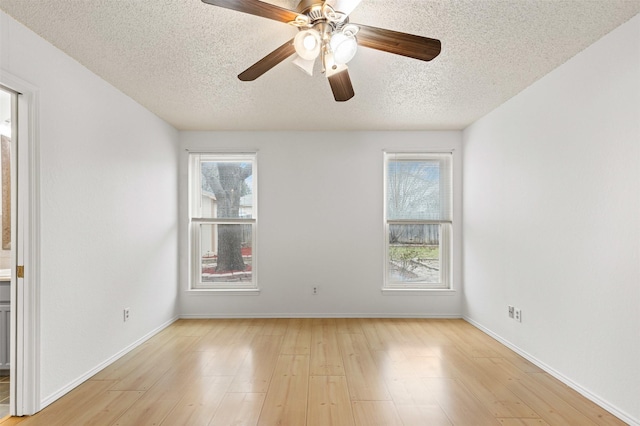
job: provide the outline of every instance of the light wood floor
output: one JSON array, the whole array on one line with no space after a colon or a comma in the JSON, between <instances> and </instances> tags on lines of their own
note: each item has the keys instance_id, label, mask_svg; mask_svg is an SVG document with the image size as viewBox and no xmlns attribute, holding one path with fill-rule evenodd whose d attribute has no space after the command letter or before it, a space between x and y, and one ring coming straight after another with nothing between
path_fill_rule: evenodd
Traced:
<instances>
[{"instance_id":1,"label":"light wood floor","mask_svg":"<svg viewBox=\"0 0 640 426\"><path fill-rule=\"evenodd\" d=\"M33 417L23 419L9 418L2 426L19 423L23 426L42 425L136 425L284 426L503 425L620 425L624 423L464 321L460 320L384 319L248 319L244 320L180 320Z\"/></svg>"}]
</instances>

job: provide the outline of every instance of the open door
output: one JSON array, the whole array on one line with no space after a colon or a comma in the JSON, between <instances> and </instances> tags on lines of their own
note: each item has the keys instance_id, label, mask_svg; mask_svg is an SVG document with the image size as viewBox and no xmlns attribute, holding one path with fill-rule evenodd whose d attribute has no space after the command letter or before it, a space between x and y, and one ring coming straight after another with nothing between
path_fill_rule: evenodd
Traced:
<instances>
[{"instance_id":1,"label":"open door","mask_svg":"<svg viewBox=\"0 0 640 426\"><path fill-rule=\"evenodd\" d=\"M15 160L13 154L13 144L16 134L17 98L18 94L0 87L0 419L10 414L11 398L11 387L13 386L11 370L11 354L12 348L11 341L12 305L14 284L13 273L15 262L15 250L12 244L15 240L15 229L13 225L15 201L12 196L15 192L13 185Z\"/></svg>"},{"instance_id":2,"label":"open door","mask_svg":"<svg viewBox=\"0 0 640 426\"><path fill-rule=\"evenodd\" d=\"M9 267L4 269L0 263L0 293L1 291L3 268L10 281L9 290L9 303L4 305L0 294L0 339L6 339L6 354L10 385L9 413L14 416L31 415L39 410L38 351L39 339L37 290L34 284L37 280L37 249L30 239L37 234L32 231L37 225L37 217L30 207L37 204L34 173L37 169L35 150L35 133L36 91L19 80L2 73L0 77L0 89L3 98L10 97L10 120L2 120L9 129L4 129L2 140L0 160L2 181L2 205L0 209L2 215L1 249L10 250ZM3 366L3 341L0 341L0 370ZM20 86L29 92L23 94Z\"/></svg>"}]
</instances>

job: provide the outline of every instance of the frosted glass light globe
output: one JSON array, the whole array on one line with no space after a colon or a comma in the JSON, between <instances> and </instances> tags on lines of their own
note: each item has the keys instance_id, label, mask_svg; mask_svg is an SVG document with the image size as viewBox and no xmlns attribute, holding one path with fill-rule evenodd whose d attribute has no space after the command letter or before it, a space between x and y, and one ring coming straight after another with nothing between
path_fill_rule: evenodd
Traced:
<instances>
[{"instance_id":1,"label":"frosted glass light globe","mask_svg":"<svg viewBox=\"0 0 640 426\"><path fill-rule=\"evenodd\" d=\"M316 39L313 35L309 34L306 34L303 39L303 45L305 49L311 51L316 47L317 43Z\"/></svg>"},{"instance_id":2,"label":"frosted glass light globe","mask_svg":"<svg viewBox=\"0 0 640 426\"><path fill-rule=\"evenodd\" d=\"M320 35L317 30L309 29L310 30L301 31L294 37L294 46L297 54L302 58L306 60L312 60L318 57L320 50Z\"/></svg>"},{"instance_id":3,"label":"frosted glass light globe","mask_svg":"<svg viewBox=\"0 0 640 426\"><path fill-rule=\"evenodd\" d=\"M333 52L335 64L346 64L355 56L357 49L357 43L355 37L346 35L343 33L336 33L331 37L330 44L331 49Z\"/></svg>"}]
</instances>

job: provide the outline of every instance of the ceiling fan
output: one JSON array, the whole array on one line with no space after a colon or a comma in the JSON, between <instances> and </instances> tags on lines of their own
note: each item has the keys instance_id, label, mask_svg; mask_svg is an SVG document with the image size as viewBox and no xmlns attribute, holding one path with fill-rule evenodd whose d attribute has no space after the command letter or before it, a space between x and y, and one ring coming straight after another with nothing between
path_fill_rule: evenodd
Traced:
<instances>
[{"instance_id":1,"label":"ceiling fan","mask_svg":"<svg viewBox=\"0 0 640 426\"><path fill-rule=\"evenodd\" d=\"M358 45L429 62L440 53L441 44L439 40L365 25L349 23L349 15L362 0L301 0L295 11L257 0L201 0L205 3L290 24L300 29L298 34L237 76L241 81L253 81L290 56L298 54L293 63L312 76L317 58L321 60L322 70L328 78L335 100L340 102L349 100L355 95L348 71L347 63L354 57Z\"/></svg>"}]
</instances>

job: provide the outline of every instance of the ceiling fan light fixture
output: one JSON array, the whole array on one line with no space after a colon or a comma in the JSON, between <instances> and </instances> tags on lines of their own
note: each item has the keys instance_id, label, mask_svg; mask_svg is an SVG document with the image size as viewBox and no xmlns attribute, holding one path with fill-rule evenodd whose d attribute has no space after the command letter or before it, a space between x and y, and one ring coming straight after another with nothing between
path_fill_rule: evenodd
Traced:
<instances>
[{"instance_id":1,"label":"ceiling fan light fixture","mask_svg":"<svg viewBox=\"0 0 640 426\"><path fill-rule=\"evenodd\" d=\"M335 63L340 64L346 64L354 57L357 51L357 42L354 36L350 34L346 34L345 32L340 32L332 35L329 43L332 51Z\"/></svg>"},{"instance_id":2,"label":"ceiling fan light fixture","mask_svg":"<svg viewBox=\"0 0 640 426\"><path fill-rule=\"evenodd\" d=\"M320 34L315 29L310 29L308 30L301 31L294 37L294 45L296 53L302 58L306 60L312 60L318 57L321 49L321 41Z\"/></svg>"},{"instance_id":3,"label":"ceiling fan light fixture","mask_svg":"<svg viewBox=\"0 0 640 426\"><path fill-rule=\"evenodd\" d=\"M295 11L275 5L263 0L201 0L205 3L215 6L281 22L298 27L299 33L237 76L242 81L253 81L286 59L297 53L298 57L294 59L294 64L309 74L313 74L316 60L320 56L322 63L322 71L327 77L336 101L341 102L347 101L355 95L346 64L355 56L358 45L357 36L362 46L373 49L424 61L430 61L439 55L441 50L440 40L349 22L349 15L362 0L300 0Z\"/></svg>"},{"instance_id":4,"label":"ceiling fan light fixture","mask_svg":"<svg viewBox=\"0 0 640 426\"><path fill-rule=\"evenodd\" d=\"M303 57L298 56L291 62L303 71L310 76L313 76L313 71L315 64L315 59L309 60L301 58Z\"/></svg>"}]
</instances>

